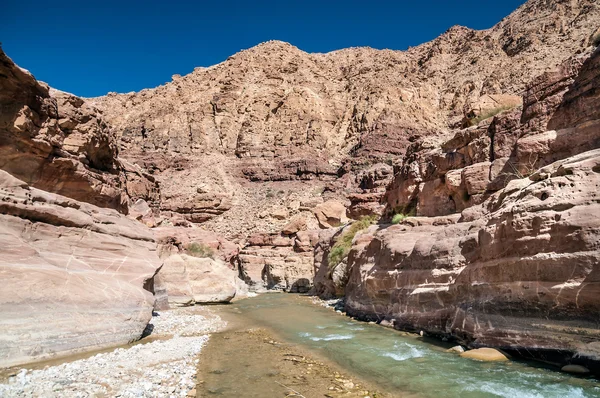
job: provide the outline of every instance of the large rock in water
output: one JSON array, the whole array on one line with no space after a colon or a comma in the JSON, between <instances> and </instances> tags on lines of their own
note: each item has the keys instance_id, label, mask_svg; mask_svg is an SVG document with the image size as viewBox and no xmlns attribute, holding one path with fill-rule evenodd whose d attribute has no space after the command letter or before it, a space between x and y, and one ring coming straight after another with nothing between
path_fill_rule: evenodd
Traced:
<instances>
[{"instance_id":1,"label":"large rock in water","mask_svg":"<svg viewBox=\"0 0 600 398\"><path fill-rule=\"evenodd\" d=\"M0 366L12 366L74 353L124 344L139 339L152 315L154 298L151 292L154 275L161 265L152 234L141 224L125 217L114 210L101 208L37 189L0 170L0 273L2 281L0 294Z\"/></svg>"},{"instance_id":2,"label":"large rock in water","mask_svg":"<svg viewBox=\"0 0 600 398\"><path fill-rule=\"evenodd\" d=\"M600 307L600 148L554 163L539 170L528 178L511 181L506 188L497 192L482 204L465 210L458 222L438 217L409 219L404 224L385 227L356 243L349 255L350 279L346 289L346 309L348 314L371 320L388 320L397 328L417 331L423 330L432 335L455 338L473 347L489 346L525 356L530 356L564 364L568 362L584 365L594 372L600 372L600 331L598 324Z\"/></svg>"}]
</instances>

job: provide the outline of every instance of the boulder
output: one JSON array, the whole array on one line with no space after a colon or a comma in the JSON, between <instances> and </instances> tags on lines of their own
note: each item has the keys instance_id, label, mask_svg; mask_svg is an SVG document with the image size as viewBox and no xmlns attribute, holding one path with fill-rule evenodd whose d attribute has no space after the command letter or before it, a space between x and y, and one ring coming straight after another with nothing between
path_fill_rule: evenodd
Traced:
<instances>
[{"instance_id":1,"label":"boulder","mask_svg":"<svg viewBox=\"0 0 600 398\"><path fill-rule=\"evenodd\" d=\"M317 206L312 210L317 219L321 228L331 228L339 226L345 224L348 220L346 216L346 209L344 205L340 202L336 200L329 200Z\"/></svg>"},{"instance_id":2,"label":"boulder","mask_svg":"<svg viewBox=\"0 0 600 398\"><path fill-rule=\"evenodd\" d=\"M281 206L278 206L271 209L270 214L271 217L277 220L285 220L288 216L288 212L286 208Z\"/></svg>"},{"instance_id":3,"label":"boulder","mask_svg":"<svg viewBox=\"0 0 600 398\"><path fill-rule=\"evenodd\" d=\"M503 353L495 349L491 348L479 348L477 349L469 350L461 353L460 356L465 358L469 358L484 361L507 361L508 359Z\"/></svg>"},{"instance_id":4,"label":"boulder","mask_svg":"<svg viewBox=\"0 0 600 398\"><path fill-rule=\"evenodd\" d=\"M465 350L462 346L458 345L446 350L448 352L452 352L456 353L461 354L465 352Z\"/></svg>"},{"instance_id":5,"label":"boulder","mask_svg":"<svg viewBox=\"0 0 600 398\"><path fill-rule=\"evenodd\" d=\"M590 373L590 370L583 366L574 364L570 364L563 366L561 369L561 371L568 373L584 375Z\"/></svg>"},{"instance_id":6,"label":"boulder","mask_svg":"<svg viewBox=\"0 0 600 398\"><path fill-rule=\"evenodd\" d=\"M229 268L223 261L209 258L198 258L183 254L174 254L165 259L164 265L160 270L159 275L165 286L168 294L170 304L178 306L192 305L196 303L225 303L239 297L237 292L246 293L242 282L238 280L237 273Z\"/></svg>"},{"instance_id":7,"label":"boulder","mask_svg":"<svg viewBox=\"0 0 600 398\"><path fill-rule=\"evenodd\" d=\"M292 220L282 228L282 233L285 235L293 235L301 231L303 231L307 229L307 224L306 219L302 216L297 216L293 218L292 219Z\"/></svg>"}]
</instances>

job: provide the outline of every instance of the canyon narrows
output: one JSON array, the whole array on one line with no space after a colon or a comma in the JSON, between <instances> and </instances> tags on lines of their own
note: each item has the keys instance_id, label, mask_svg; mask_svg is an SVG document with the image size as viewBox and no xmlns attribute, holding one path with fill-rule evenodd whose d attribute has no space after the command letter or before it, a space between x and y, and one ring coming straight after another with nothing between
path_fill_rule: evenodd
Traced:
<instances>
[{"instance_id":1,"label":"canyon narrows","mask_svg":"<svg viewBox=\"0 0 600 398\"><path fill-rule=\"evenodd\" d=\"M600 375L600 32L600 5L594 0L530 0L492 28L479 31L456 25L433 41L402 51L350 48L323 54L309 54L285 42L271 41L237 53L219 64L174 77L168 84L138 92L84 99L47 86L0 51L0 270L0 366L13 367L129 344L152 333L153 311L185 317L191 322L220 324L220 319L168 308L229 302L270 291L313 294L323 299L342 298L339 308L354 318L453 342L469 349L490 347L517 358L535 359L556 368ZM187 367L205 342L205 332L219 329L198 327L186 361Z\"/></svg>"}]
</instances>

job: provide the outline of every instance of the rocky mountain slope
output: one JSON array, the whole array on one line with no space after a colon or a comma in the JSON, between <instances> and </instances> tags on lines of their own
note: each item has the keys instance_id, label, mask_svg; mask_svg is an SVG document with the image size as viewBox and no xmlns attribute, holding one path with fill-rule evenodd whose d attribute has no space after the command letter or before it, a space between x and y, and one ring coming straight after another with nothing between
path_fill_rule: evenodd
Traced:
<instances>
[{"instance_id":1,"label":"rocky mountain slope","mask_svg":"<svg viewBox=\"0 0 600 398\"><path fill-rule=\"evenodd\" d=\"M371 227L354 238L347 259L340 264L331 263L333 246L343 232L323 233L315 251L316 278L314 291L324 297L345 294L347 313L363 319L372 320L405 330L420 331L446 339L453 339L471 347L496 347L520 356L538 359L561 366L568 364L582 365L600 374L599 292L600 236L600 110L598 101L600 86L600 52L598 48L587 59L567 62L555 72L542 75L530 84L524 97L526 106L496 116L489 122L457 132L449 141L419 141L411 147L385 193L388 209L402 209L399 225L383 224ZM488 159L495 153L505 157ZM447 203L462 205L459 210Z\"/></svg>"},{"instance_id":2,"label":"rocky mountain slope","mask_svg":"<svg viewBox=\"0 0 600 398\"><path fill-rule=\"evenodd\" d=\"M234 55L222 63L208 68L198 68L187 76L174 76L173 81L157 88L129 94L112 94L89 101L99 108L120 139L121 156L151 172L161 184L161 201L153 206L168 219L181 217L193 223L209 220L206 227L241 239L251 232L277 232L282 224L257 217L275 206L287 206L299 196L319 197L306 191L323 188L336 192L332 196L345 197L344 190L358 189L358 178L354 172L379 162L392 162L400 158L416 137L446 135L475 115L500 107L517 105L529 81L589 47L592 34L600 18L598 4L593 0L555 1L536 0L528 2L491 29L482 32L455 26L437 39L404 52L366 48L351 48L324 54L308 54L287 43L267 42ZM267 198L268 187L283 194Z\"/></svg>"}]
</instances>

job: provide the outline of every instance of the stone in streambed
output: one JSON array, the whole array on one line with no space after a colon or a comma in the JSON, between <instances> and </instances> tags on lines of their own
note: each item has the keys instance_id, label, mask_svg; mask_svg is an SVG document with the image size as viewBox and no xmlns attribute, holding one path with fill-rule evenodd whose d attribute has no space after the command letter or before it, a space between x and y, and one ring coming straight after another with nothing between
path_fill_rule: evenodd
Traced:
<instances>
[{"instance_id":1,"label":"stone in streambed","mask_svg":"<svg viewBox=\"0 0 600 398\"><path fill-rule=\"evenodd\" d=\"M581 365L569 364L570 365L566 365L561 368L561 371L574 374L586 374L590 373L589 369Z\"/></svg>"},{"instance_id":2,"label":"stone in streambed","mask_svg":"<svg viewBox=\"0 0 600 398\"><path fill-rule=\"evenodd\" d=\"M492 348L478 348L480 349L475 349L464 352L460 354L461 357L474 359L484 361L507 361L508 359L504 354L497 350Z\"/></svg>"},{"instance_id":3,"label":"stone in streambed","mask_svg":"<svg viewBox=\"0 0 600 398\"><path fill-rule=\"evenodd\" d=\"M445 351L448 352L452 352L461 354L465 352L465 350L462 346L458 345L459 346L455 346Z\"/></svg>"}]
</instances>

